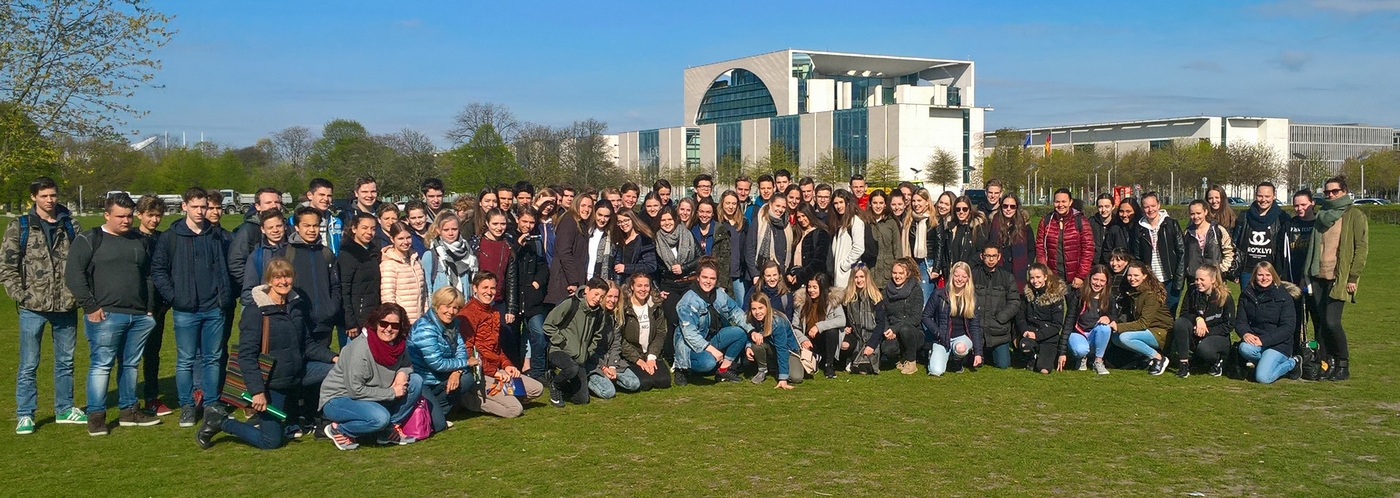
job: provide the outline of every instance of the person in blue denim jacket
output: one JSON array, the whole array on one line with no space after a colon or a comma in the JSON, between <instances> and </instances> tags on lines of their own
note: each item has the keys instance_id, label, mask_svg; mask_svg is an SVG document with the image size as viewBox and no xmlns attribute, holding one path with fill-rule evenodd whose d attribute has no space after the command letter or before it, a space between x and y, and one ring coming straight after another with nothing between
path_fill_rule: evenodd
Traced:
<instances>
[{"instance_id":1,"label":"person in blue denim jacket","mask_svg":"<svg viewBox=\"0 0 1400 498\"><path fill-rule=\"evenodd\" d=\"M676 306L680 325L675 340L675 385L686 385L690 372L701 373L716 372L716 380L720 382L737 382L742 380L738 374L729 370L733 362L748 344L748 333L753 329L746 318L742 305L728 296L723 290L717 287L718 270L712 259L700 262L697 280L685 294Z\"/></svg>"}]
</instances>

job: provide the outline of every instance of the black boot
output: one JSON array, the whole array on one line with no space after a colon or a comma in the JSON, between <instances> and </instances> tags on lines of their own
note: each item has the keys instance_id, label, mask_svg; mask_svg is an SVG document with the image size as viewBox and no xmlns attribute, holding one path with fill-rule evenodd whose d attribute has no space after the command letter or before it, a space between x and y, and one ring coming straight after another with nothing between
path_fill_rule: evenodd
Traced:
<instances>
[{"instance_id":1,"label":"black boot","mask_svg":"<svg viewBox=\"0 0 1400 498\"><path fill-rule=\"evenodd\" d=\"M1343 360L1336 360L1334 367L1329 370L1329 374L1326 380L1333 381L1344 381L1350 379L1349 370L1349 360L1341 359Z\"/></svg>"}]
</instances>

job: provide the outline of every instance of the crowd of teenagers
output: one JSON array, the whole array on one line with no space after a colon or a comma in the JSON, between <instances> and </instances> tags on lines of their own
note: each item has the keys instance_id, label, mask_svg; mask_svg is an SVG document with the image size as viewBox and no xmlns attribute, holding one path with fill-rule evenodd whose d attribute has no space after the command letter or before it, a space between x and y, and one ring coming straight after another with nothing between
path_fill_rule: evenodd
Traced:
<instances>
[{"instance_id":1,"label":"crowd of teenagers","mask_svg":"<svg viewBox=\"0 0 1400 498\"><path fill-rule=\"evenodd\" d=\"M423 180L420 197L400 205L380 201L374 178L359 178L343 200L326 179L312 180L301 205L285 208L281 191L265 187L231 233L220 226L224 204L218 192L192 187L183 194L182 217L159 232L166 207L158 197L109 196L102 225L84 230L58 200L55 181L41 177L29 185L34 207L5 228L0 281L19 307L20 357L16 397L19 435L34 432L37 396L35 381L45 323L50 327L54 353L54 414L58 424L86 424L90 435L108 434L108 379L116 372L120 427L152 426L173 413L206 449L220 433L268 450L309 433L349 450L366 441L404 445L450 427L454 409L512 418L546 392L553 407L698 381L773 383L786 390L816 376L926 373L931 376L1017 366L1042 374L1065 370L1141 369L1158 376L1175 363L1177 378L1199 371L1271 383L1282 377L1343 381L1350 377L1342 306L1354 297L1367 254L1367 222L1341 177L1327 180L1320 204L1305 190L1292 196L1293 216L1284 213L1269 182L1255 187L1255 203L1239 218L1220 187L1190 204L1187 227L1170 217L1155 192L1119 200L1101 194L1088 213L1067 189L1054 192L1052 211L1034 224L1018 198L990 180L984 201L905 183L887 191L869 188L859 175L840 189L781 171L754 179L739 177L721 194L708 174L693 178L688 196L676 199L667 180L658 180L645 195L636 183L594 191L519 182L445 200L442 181ZM73 357L80 312L90 350L85 409L74 406ZM162 393L159 362L167 316L174 322L175 391ZM1225 282L1241 283L1235 296Z\"/></svg>"}]
</instances>

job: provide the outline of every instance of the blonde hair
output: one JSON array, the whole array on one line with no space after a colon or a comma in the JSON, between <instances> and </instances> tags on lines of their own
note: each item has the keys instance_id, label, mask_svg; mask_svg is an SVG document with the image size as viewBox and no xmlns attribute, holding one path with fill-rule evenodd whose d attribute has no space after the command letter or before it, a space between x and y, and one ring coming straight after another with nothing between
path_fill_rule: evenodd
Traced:
<instances>
[{"instance_id":1,"label":"blonde hair","mask_svg":"<svg viewBox=\"0 0 1400 498\"><path fill-rule=\"evenodd\" d=\"M1230 291L1223 281L1222 273L1218 266L1211 264L1206 264L1199 267L1197 271L1206 270L1213 280L1212 292L1213 296L1213 300L1217 306L1224 306L1230 295Z\"/></svg>"},{"instance_id":2,"label":"blonde hair","mask_svg":"<svg viewBox=\"0 0 1400 498\"><path fill-rule=\"evenodd\" d=\"M950 309L949 316L961 316L968 319L974 318L976 309L976 295L970 267L967 263L959 261L953 264L949 273L950 277L960 270L968 276L966 285L960 290L954 288L953 279L949 278L946 288Z\"/></svg>"},{"instance_id":3,"label":"blonde hair","mask_svg":"<svg viewBox=\"0 0 1400 498\"><path fill-rule=\"evenodd\" d=\"M445 286L433 292L430 299L431 306L435 308L439 306L448 305L459 307L465 305L466 299L462 292L451 286Z\"/></svg>"},{"instance_id":4,"label":"blonde hair","mask_svg":"<svg viewBox=\"0 0 1400 498\"><path fill-rule=\"evenodd\" d=\"M877 289L871 277L870 269L864 265L855 267L852 271L844 292L842 304L850 304L856 300L863 294L870 299L872 303L879 303L883 298L881 291ZM865 274L866 280L866 285L864 289L858 289L855 283L855 274Z\"/></svg>"},{"instance_id":5,"label":"blonde hair","mask_svg":"<svg viewBox=\"0 0 1400 498\"><path fill-rule=\"evenodd\" d=\"M462 221L454 214L450 213L443 213L437 217L435 221L430 226L424 237L424 241L425 245L429 245L440 237L441 228L449 221L458 223L458 240L464 239L464 235L461 232Z\"/></svg>"},{"instance_id":6,"label":"blonde hair","mask_svg":"<svg viewBox=\"0 0 1400 498\"><path fill-rule=\"evenodd\" d=\"M282 257L275 257L267 262L264 268L263 279L263 284L270 284L273 279L282 277L295 278L295 270L293 266L289 261Z\"/></svg>"}]
</instances>

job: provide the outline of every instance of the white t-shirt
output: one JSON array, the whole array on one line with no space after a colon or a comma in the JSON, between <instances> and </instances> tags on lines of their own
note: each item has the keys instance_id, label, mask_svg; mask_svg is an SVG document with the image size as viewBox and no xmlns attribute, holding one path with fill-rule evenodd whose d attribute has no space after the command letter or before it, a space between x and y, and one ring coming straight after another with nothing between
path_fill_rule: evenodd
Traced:
<instances>
[{"instance_id":1,"label":"white t-shirt","mask_svg":"<svg viewBox=\"0 0 1400 498\"><path fill-rule=\"evenodd\" d=\"M593 278L595 269L598 263L597 259L599 244L606 240L606 232L601 230L594 230L589 239L588 248L589 259L588 260L588 265L586 269L586 274L589 279Z\"/></svg>"},{"instance_id":2,"label":"white t-shirt","mask_svg":"<svg viewBox=\"0 0 1400 498\"><path fill-rule=\"evenodd\" d=\"M639 341L641 349L645 352L648 348L649 343L651 339L651 331L648 306L644 304L640 305L632 305L634 313L638 319ZM647 360L651 361L656 359L655 355L647 354Z\"/></svg>"}]
</instances>

